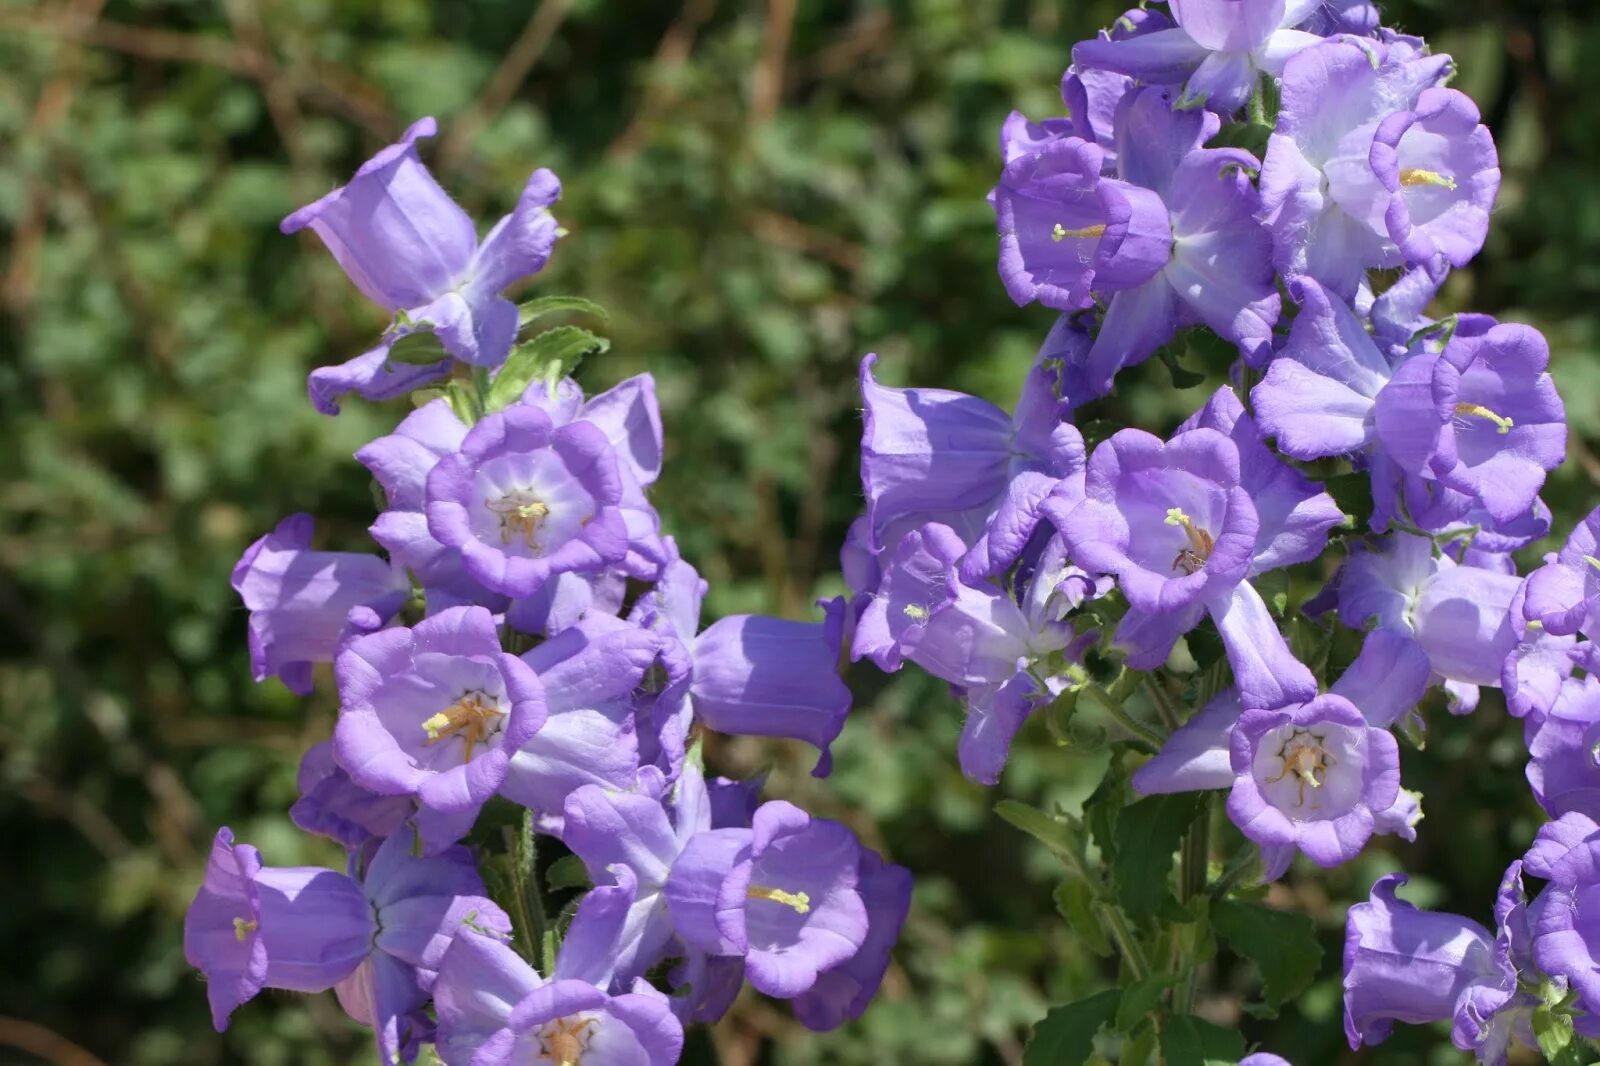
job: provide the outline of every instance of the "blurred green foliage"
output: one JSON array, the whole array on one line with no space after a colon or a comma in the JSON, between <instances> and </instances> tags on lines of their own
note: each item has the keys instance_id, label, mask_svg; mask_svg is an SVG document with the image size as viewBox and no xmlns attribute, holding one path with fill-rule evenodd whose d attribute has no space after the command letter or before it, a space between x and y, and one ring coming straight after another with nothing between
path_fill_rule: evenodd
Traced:
<instances>
[{"instance_id":1,"label":"blurred green foliage","mask_svg":"<svg viewBox=\"0 0 1600 1066\"><path fill-rule=\"evenodd\" d=\"M445 134L427 153L444 183L483 222L508 209L533 166L553 166L567 185L559 215L571 232L533 291L582 293L612 309L614 349L583 369L590 389L648 368L659 381L670 453L654 498L686 554L711 581L710 614L756 609L805 617L814 596L839 589L835 549L862 500L856 474L858 357L877 350L885 379L973 390L1008 405L1051 315L1010 305L993 272L992 185L999 123L1011 108L1050 115L1070 44L1117 14L1112 0L691 0L640 4L598 0L3 0L0 4L0 297L0 837L6 844L0 899L0 1061L129 1064L362 1062L368 1045L328 997L267 996L239 1013L225 1037L211 1032L201 984L182 961L179 927L213 827L226 822L280 865L335 859L286 822L299 752L329 732L334 706L249 682L244 619L226 580L241 549L288 511L314 512L324 546L359 550L372 509L367 476L349 455L405 411L353 404L336 420L314 415L302 391L306 369L360 352L383 324L314 241L280 237L278 218L330 188L419 114L437 114ZM1112 971L1053 914L1057 869L1047 851L991 812L998 795L965 783L953 765L960 711L938 683L908 673L889 682L863 669L833 778L812 783L804 752L742 740L714 744L710 761L729 773L774 767L769 791L844 820L919 876L916 906L883 994L864 1020L828 1037L805 1036L781 1009L750 996L716 1032L693 1037L689 1062L1012 1064L1045 1007L1096 991ZM1501 146L1506 174L1495 230L1479 265L1452 278L1443 302L1534 322L1549 334L1573 426L1573 458L1547 492L1563 528L1591 507L1600 477L1600 195L1600 106L1586 76L1600 68L1600 16L1578 0L1395 0L1389 19L1454 53ZM1240 1015L1256 978L1224 950L1199 1013L1299 1062L1459 1062L1439 1032L1402 1031L1379 1052L1350 1056L1339 1035L1337 958L1344 906L1387 867L1414 871L1417 901L1487 918L1502 866L1529 841L1537 819L1522 779L1520 733L1491 698L1474 718L1450 721L1437 706L1428 750L1405 753L1407 783L1427 795L1420 839L1323 875L1297 870L1269 899L1311 915L1327 949L1316 983L1275 1021ZM1058 748L1040 726L1024 734L1003 792L1036 804L1081 802L1107 758L1091 744ZM1153 363L1130 375L1107 414L1166 429L1200 402Z\"/></svg>"}]
</instances>

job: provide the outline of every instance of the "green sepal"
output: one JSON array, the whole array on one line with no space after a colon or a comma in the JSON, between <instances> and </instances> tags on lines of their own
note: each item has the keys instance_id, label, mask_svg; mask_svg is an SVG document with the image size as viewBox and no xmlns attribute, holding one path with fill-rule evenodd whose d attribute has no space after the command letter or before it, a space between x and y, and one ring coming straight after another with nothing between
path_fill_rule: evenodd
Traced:
<instances>
[{"instance_id":1,"label":"green sepal","mask_svg":"<svg viewBox=\"0 0 1600 1066\"><path fill-rule=\"evenodd\" d=\"M1035 1026L1023 1053L1023 1066L1082 1066L1093 1052L1093 1040L1098 1031L1116 1015L1122 992L1112 988L1066 1005L1052 1008Z\"/></svg>"},{"instance_id":2,"label":"green sepal","mask_svg":"<svg viewBox=\"0 0 1600 1066\"><path fill-rule=\"evenodd\" d=\"M581 327L565 325L547 330L514 348L488 388L483 402L487 411L498 411L516 402L533 382L544 381L552 386L562 378L572 373L584 357L605 352L610 346L609 340Z\"/></svg>"},{"instance_id":3,"label":"green sepal","mask_svg":"<svg viewBox=\"0 0 1600 1066\"><path fill-rule=\"evenodd\" d=\"M422 366L443 362L452 358L440 342L436 334L427 330L408 334L397 339L390 345L386 357L386 362Z\"/></svg>"},{"instance_id":4,"label":"green sepal","mask_svg":"<svg viewBox=\"0 0 1600 1066\"><path fill-rule=\"evenodd\" d=\"M482 400L476 387L472 382L458 379L449 382L444 389L444 396L459 419L469 427L476 424L485 412Z\"/></svg>"},{"instance_id":5,"label":"green sepal","mask_svg":"<svg viewBox=\"0 0 1600 1066\"><path fill-rule=\"evenodd\" d=\"M1574 1032L1572 1016L1547 1004L1541 1004L1533 1010L1532 1029L1540 1050L1551 1066L1583 1066L1588 1061L1583 1051L1583 1043Z\"/></svg>"}]
</instances>

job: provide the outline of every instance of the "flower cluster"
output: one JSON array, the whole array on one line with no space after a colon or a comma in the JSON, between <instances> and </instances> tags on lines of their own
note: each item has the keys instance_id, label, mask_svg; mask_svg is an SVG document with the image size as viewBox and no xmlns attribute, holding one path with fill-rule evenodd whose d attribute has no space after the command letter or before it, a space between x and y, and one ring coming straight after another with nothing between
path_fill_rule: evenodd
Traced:
<instances>
[{"instance_id":1,"label":"flower cluster","mask_svg":"<svg viewBox=\"0 0 1600 1066\"><path fill-rule=\"evenodd\" d=\"M340 709L333 735L304 756L293 822L346 848L345 869L267 867L257 850L220 829L184 929L187 959L204 973L216 1028L263 988L335 992L349 1016L373 1028L380 1062L413 1061L425 1042L450 1066L537 1061L574 1066L666 1066L679 1060L685 1024L719 1019L745 984L789 1001L805 1026L828 1030L860 1015L877 990L910 903L910 874L866 848L847 827L759 795L760 783L706 777L696 744L698 729L805 740L821 751L820 776L852 700L839 674L846 605L825 602L820 622L734 615L700 628L706 584L665 534L646 493L662 471L663 433L652 379L644 374L589 397L569 375L573 354L605 343L575 326L530 330L548 312L587 306L561 297L516 306L501 291L542 268L561 232L550 213L560 185L547 170L534 173L516 209L484 237L423 166L415 142L435 130L427 118L362 167L350 183L284 220L286 233L310 226L361 291L395 317L371 352L310 375L311 400L328 414L344 392L381 400L442 380L394 430L357 451L385 500L369 532L383 554L315 549L311 516L293 515L245 551L232 580L247 609L254 674L310 694L316 663L331 663ZM526 835L560 839L592 886L561 922L512 922L513 902L486 890L473 831L490 801L522 808ZM535 876L529 852L515 856L523 880Z\"/></svg>"},{"instance_id":2,"label":"flower cluster","mask_svg":"<svg viewBox=\"0 0 1600 1066\"><path fill-rule=\"evenodd\" d=\"M1165 728L1112 708L1146 759L1130 779L1139 795L1225 789L1227 816L1258 850L1266 880L1282 877L1297 853L1326 868L1355 858L1375 833L1416 839L1421 797L1402 786L1397 737L1419 736L1423 695L1441 687L1454 714L1473 711L1482 688L1498 688L1527 729L1530 783L1552 819L1501 895L1496 935L1454 916L1422 914L1396 899L1391 878L1351 914L1345 969L1351 1046L1383 1039L1390 1022L1455 1018L1454 1041L1486 1062L1504 1062L1509 1043L1544 1044L1531 1020L1541 1010L1582 1034L1600 1026L1600 920L1591 914L1600 899L1600 688L1588 677L1600 632L1600 510L1533 575L1520 575L1511 554L1551 531L1540 489L1565 452L1566 418L1538 331L1477 314L1427 316L1445 277L1481 251L1500 178L1495 144L1470 98L1449 87L1453 61L1386 27L1361 0L1175 0L1135 8L1071 52L1060 117L1009 116L1000 134L1002 168L992 193L1003 287L1016 302L1059 310L1011 414L961 392L881 385L873 356L863 361L862 483L867 502L842 555L855 621L850 654L892 672L908 661L950 684L968 712L959 760L971 779L995 784L1014 736L1031 714L1089 688L1126 695L1125 674L1148 671L1159 694L1181 674L1199 709L1184 721L1164 695ZM1197 333L1215 334L1231 351L1228 380L1167 438L1133 427L1107 433L1100 403L1121 373L1158 355L1173 367ZM1326 592L1301 606L1290 601L1282 569L1327 578ZM1340 623L1361 637L1359 652L1342 672L1325 669ZM1520 872L1551 881L1530 905L1522 901ZM1200 659L1206 644L1222 648L1214 669Z\"/></svg>"}]
</instances>

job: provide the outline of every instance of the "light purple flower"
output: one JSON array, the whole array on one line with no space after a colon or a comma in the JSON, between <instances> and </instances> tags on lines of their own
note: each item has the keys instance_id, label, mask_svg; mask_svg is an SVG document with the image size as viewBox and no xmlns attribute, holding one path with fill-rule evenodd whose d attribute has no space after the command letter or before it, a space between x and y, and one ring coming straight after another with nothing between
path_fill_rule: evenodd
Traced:
<instances>
[{"instance_id":1,"label":"light purple flower","mask_svg":"<svg viewBox=\"0 0 1600 1066\"><path fill-rule=\"evenodd\" d=\"M466 926L509 937L511 925L505 914L487 898L470 854L457 847L427 859L411 856L409 834L392 836L374 851L361 880L319 867L264 867L255 848L236 843L226 827L216 834L205 879L185 919L184 948L188 962L206 974L216 1029L225 1030L232 1011L266 987L314 993L335 987L348 1013L374 1028L381 1062L392 1062L410 1040L407 1031L424 1002L451 940Z\"/></svg>"},{"instance_id":2,"label":"light purple flower","mask_svg":"<svg viewBox=\"0 0 1600 1066\"><path fill-rule=\"evenodd\" d=\"M624 868L615 884L595 888L583 899L547 979L538 973L499 939L472 933L461 933L446 954L433 993L439 1024L437 1049L445 1066L502 1066L539 1061L604 1066L672 1066L680 1059L684 1033L666 997L641 979L620 995L609 992L615 982L612 951L621 933L633 894L632 878Z\"/></svg>"},{"instance_id":3,"label":"light purple flower","mask_svg":"<svg viewBox=\"0 0 1600 1066\"><path fill-rule=\"evenodd\" d=\"M813 745L821 752L813 774L825 777L831 770L830 746L842 729L851 705L851 693L838 674L846 618L843 598L824 603L825 621L810 623L757 615L734 615L717 620L693 642L693 680L689 691L695 715L709 728L726 734L797 738Z\"/></svg>"},{"instance_id":4,"label":"light purple flower","mask_svg":"<svg viewBox=\"0 0 1600 1066\"><path fill-rule=\"evenodd\" d=\"M1371 727L1351 701L1332 693L1282 710L1246 710L1231 733L1231 764L1236 776L1227 804L1228 815L1247 837L1280 857L1268 871L1269 879L1282 875L1289 847L1296 847L1319 865L1330 868L1357 856L1375 830L1376 816L1394 805L1399 793L1398 745L1386 730Z\"/></svg>"},{"instance_id":5,"label":"light purple flower","mask_svg":"<svg viewBox=\"0 0 1600 1066\"><path fill-rule=\"evenodd\" d=\"M1545 715L1525 720L1530 759L1525 772L1536 799L1553 819L1574 812L1600 818L1600 762L1597 758L1597 747L1600 743L1600 679L1567 679Z\"/></svg>"},{"instance_id":6,"label":"light purple flower","mask_svg":"<svg viewBox=\"0 0 1600 1066\"><path fill-rule=\"evenodd\" d=\"M258 682L276 674L296 694L307 695L312 691L312 667L317 662L332 662L341 639L349 634L348 617L351 609L366 607L385 622L402 608L411 589L403 570L372 554L311 551L314 521L309 514L294 514L282 520L274 530L249 546L232 571L231 584L251 614L249 636L253 676Z\"/></svg>"},{"instance_id":7,"label":"light purple flower","mask_svg":"<svg viewBox=\"0 0 1600 1066\"><path fill-rule=\"evenodd\" d=\"M1409 45L1343 37L1299 51L1283 68L1281 110L1263 161L1260 179L1263 217L1273 234L1275 267L1286 277L1310 275L1345 299L1353 299L1365 268L1399 266L1404 258L1386 231L1369 225L1365 214L1351 214L1340 198L1340 165L1347 159L1352 170L1370 173L1369 159L1379 124L1390 115L1415 109L1422 92L1437 85L1452 68L1448 56L1421 56ZM1345 200L1356 204L1353 192Z\"/></svg>"},{"instance_id":8,"label":"light purple flower","mask_svg":"<svg viewBox=\"0 0 1600 1066\"><path fill-rule=\"evenodd\" d=\"M884 863L877 854L863 848L858 873L858 889L868 913L868 932L861 949L850 959L819 974L816 984L793 1000L793 1009L802 1024L815 1031L828 1031L861 1016L877 992L890 961L890 953L899 936L910 907L913 877L904 867Z\"/></svg>"},{"instance_id":9,"label":"light purple flower","mask_svg":"<svg viewBox=\"0 0 1600 1066\"><path fill-rule=\"evenodd\" d=\"M858 889L861 848L852 833L838 823L814 818L787 803L774 800L756 811L752 830L712 830L692 838L673 865L664 889L674 928L687 945L708 954L743 956L749 980L759 991L781 998L793 998L815 987L819 974L848 961L861 951L869 930L869 913Z\"/></svg>"},{"instance_id":10,"label":"light purple flower","mask_svg":"<svg viewBox=\"0 0 1600 1066\"><path fill-rule=\"evenodd\" d=\"M1523 613L1528 620L1537 621L1552 634L1600 636L1600 509L1595 509L1575 528L1560 551L1529 575Z\"/></svg>"},{"instance_id":11,"label":"light purple flower","mask_svg":"<svg viewBox=\"0 0 1600 1066\"><path fill-rule=\"evenodd\" d=\"M592 573L622 561L628 552L628 529L618 506L624 489L615 453L602 431L588 422L573 422L556 429L545 411L521 404L483 418L464 436L459 451L441 458L426 476L425 503L428 531L443 547L459 552L466 572L488 589L510 596L532 596L554 575L570 572Z\"/></svg>"},{"instance_id":12,"label":"light purple flower","mask_svg":"<svg viewBox=\"0 0 1600 1066\"><path fill-rule=\"evenodd\" d=\"M324 741L309 748L300 764L297 781L300 797L289 810L290 819L303 830L335 840L352 852L358 851L370 840L380 840L400 832L416 810L412 797L378 795L356 784L335 759L332 741Z\"/></svg>"},{"instance_id":13,"label":"light purple flower","mask_svg":"<svg viewBox=\"0 0 1600 1066\"><path fill-rule=\"evenodd\" d=\"M545 691L534 671L516 657L503 653L493 618L481 607L452 608L423 620L414 628L397 627L354 640L341 654L336 666L342 705L334 737L336 757L357 784L381 795L415 795L423 811L437 817L418 819L425 850L432 852L455 841L471 826L477 812L504 782L513 755L542 727L547 715Z\"/></svg>"},{"instance_id":14,"label":"light purple flower","mask_svg":"<svg viewBox=\"0 0 1600 1066\"><path fill-rule=\"evenodd\" d=\"M1262 74L1280 75L1289 57L1319 42L1318 36L1296 29L1316 11L1320 0L1180 0L1170 5L1176 27L1121 40L1103 38L1079 43L1073 50L1073 61L1078 67L1114 70L1152 84L1183 84L1185 98L1225 114L1238 110L1246 102Z\"/></svg>"},{"instance_id":15,"label":"light purple flower","mask_svg":"<svg viewBox=\"0 0 1600 1066\"><path fill-rule=\"evenodd\" d=\"M873 375L874 355L863 358L860 377L865 410L861 471L874 550L895 548L904 534L930 521L949 525L973 550L972 575L1000 573L1018 558L1038 524L1043 499L1053 494L1074 500L1080 496L1085 453L1079 432L1065 421L1043 367L1030 371L1014 417L976 397L942 389L892 388L879 385Z\"/></svg>"},{"instance_id":16,"label":"light purple flower","mask_svg":"<svg viewBox=\"0 0 1600 1066\"><path fill-rule=\"evenodd\" d=\"M499 293L516 281L542 270L559 231L549 209L561 193L556 175L542 168L532 174L513 213L500 220L480 244L471 219L454 203L421 162L414 142L437 132L433 118L424 118L412 125L398 142L382 150L358 170L349 183L285 218L280 228L287 234L309 227L320 237L354 284L373 302L397 315L397 325L377 348L345 364L312 372L308 391L319 410L335 415L338 395L354 390L374 400L399 394L447 372L447 360L423 367L388 364L389 347L401 336L422 328L431 329L452 357L478 366L495 367L507 356L518 329L518 310Z\"/></svg>"}]
</instances>

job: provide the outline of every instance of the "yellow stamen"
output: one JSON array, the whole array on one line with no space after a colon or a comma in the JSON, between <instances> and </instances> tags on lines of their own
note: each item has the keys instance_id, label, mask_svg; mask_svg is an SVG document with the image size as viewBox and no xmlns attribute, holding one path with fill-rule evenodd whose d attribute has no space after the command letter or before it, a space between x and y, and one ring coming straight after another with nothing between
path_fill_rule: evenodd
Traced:
<instances>
[{"instance_id":1,"label":"yellow stamen","mask_svg":"<svg viewBox=\"0 0 1600 1066\"><path fill-rule=\"evenodd\" d=\"M250 933L254 932L258 927L258 922L254 920L247 920L242 918L234 917L233 922L236 939L241 942L245 941Z\"/></svg>"},{"instance_id":2,"label":"yellow stamen","mask_svg":"<svg viewBox=\"0 0 1600 1066\"><path fill-rule=\"evenodd\" d=\"M925 608L919 605L909 604L903 608L903 614L907 617L919 622L925 621L930 617L930 612Z\"/></svg>"},{"instance_id":3,"label":"yellow stamen","mask_svg":"<svg viewBox=\"0 0 1600 1066\"><path fill-rule=\"evenodd\" d=\"M1482 418L1488 420L1496 425L1498 433L1503 435L1509 433L1515 424L1513 418L1501 416L1483 405L1469 403L1457 403L1453 412L1458 415Z\"/></svg>"},{"instance_id":4,"label":"yellow stamen","mask_svg":"<svg viewBox=\"0 0 1600 1066\"><path fill-rule=\"evenodd\" d=\"M1061 224L1056 223L1052 231L1052 239L1057 242L1066 239L1097 239L1103 236L1106 228L1104 224L1099 224L1072 230L1065 229Z\"/></svg>"},{"instance_id":5,"label":"yellow stamen","mask_svg":"<svg viewBox=\"0 0 1600 1066\"><path fill-rule=\"evenodd\" d=\"M1214 537L1207 531L1198 527L1180 507L1168 508L1164 524L1183 527L1189 545L1180 550L1171 567L1191 575L1203 568L1215 545Z\"/></svg>"},{"instance_id":6,"label":"yellow stamen","mask_svg":"<svg viewBox=\"0 0 1600 1066\"><path fill-rule=\"evenodd\" d=\"M509 545L514 535L520 535L528 548L532 549L537 547L534 540L543 521L550 514L548 505L524 489L506 494L497 500L486 501L484 506L499 516L501 542Z\"/></svg>"},{"instance_id":7,"label":"yellow stamen","mask_svg":"<svg viewBox=\"0 0 1600 1066\"><path fill-rule=\"evenodd\" d=\"M747 897L751 899L766 900L792 907L797 913L803 915L809 913L811 908L809 895L805 892L791 893L781 889L759 886L751 886L747 892Z\"/></svg>"},{"instance_id":8,"label":"yellow stamen","mask_svg":"<svg viewBox=\"0 0 1600 1066\"><path fill-rule=\"evenodd\" d=\"M1408 187L1430 185L1455 190L1458 185L1453 177L1434 171L1423 169L1407 169L1400 173L1400 185Z\"/></svg>"},{"instance_id":9,"label":"yellow stamen","mask_svg":"<svg viewBox=\"0 0 1600 1066\"><path fill-rule=\"evenodd\" d=\"M491 724L506 715L484 693L475 691L465 695L442 711L425 720L421 725L428 738L425 744L429 746L459 734L466 740L465 761L470 761L474 746L487 740L491 733Z\"/></svg>"},{"instance_id":10,"label":"yellow stamen","mask_svg":"<svg viewBox=\"0 0 1600 1066\"><path fill-rule=\"evenodd\" d=\"M1326 737L1313 734L1306 730L1296 729L1280 750L1279 756L1282 760L1282 771L1275 777L1267 779L1268 784L1277 783L1292 775L1298 778L1297 808L1305 806L1305 790L1308 785L1314 789L1322 787L1329 769L1335 764L1335 760L1325 749L1322 744Z\"/></svg>"},{"instance_id":11,"label":"yellow stamen","mask_svg":"<svg viewBox=\"0 0 1600 1066\"><path fill-rule=\"evenodd\" d=\"M1600 572L1600 558L1590 555L1583 555L1583 561L1596 570Z\"/></svg>"},{"instance_id":12,"label":"yellow stamen","mask_svg":"<svg viewBox=\"0 0 1600 1066\"><path fill-rule=\"evenodd\" d=\"M539 1035L541 1054L554 1061L559 1066L580 1066L583 1055L587 1051L591 1035L590 1030L596 1023L593 1017L575 1021L568 1018L560 1018L546 1025Z\"/></svg>"}]
</instances>

